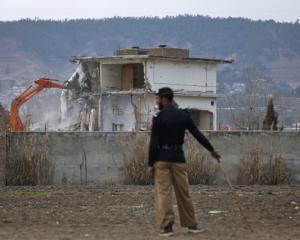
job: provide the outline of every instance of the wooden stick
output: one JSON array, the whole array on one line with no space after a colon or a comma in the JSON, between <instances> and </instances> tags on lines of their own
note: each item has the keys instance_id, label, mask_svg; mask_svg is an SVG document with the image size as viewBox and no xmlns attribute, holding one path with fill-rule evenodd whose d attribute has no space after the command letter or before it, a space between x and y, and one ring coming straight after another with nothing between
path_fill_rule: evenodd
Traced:
<instances>
[{"instance_id":1,"label":"wooden stick","mask_svg":"<svg viewBox=\"0 0 300 240\"><path fill-rule=\"evenodd\" d=\"M245 213L243 208L242 207L240 199L238 195L233 187L226 171L223 165L220 160L221 159L217 159L220 169L224 176L225 180L227 183L235 199L239 209L241 215L244 221L251 232L254 232L253 228L251 226Z\"/></svg>"}]
</instances>

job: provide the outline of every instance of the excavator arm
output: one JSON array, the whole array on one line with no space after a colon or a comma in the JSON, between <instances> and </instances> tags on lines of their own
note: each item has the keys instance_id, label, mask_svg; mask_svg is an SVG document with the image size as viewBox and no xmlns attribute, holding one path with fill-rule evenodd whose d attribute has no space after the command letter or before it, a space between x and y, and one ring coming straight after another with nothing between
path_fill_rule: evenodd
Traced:
<instances>
[{"instance_id":1,"label":"excavator arm","mask_svg":"<svg viewBox=\"0 0 300 240\"><path fill-rule=\"evenodd\" d=\"M21 106L29 100L35 95L42 91L45 88L56 88L60 89L64 88L64 85L60 83L56 80L54 79L44 78L40 78L34 81L35 85L31 85L12 101L10 115L10 125L11 131L18 131L16 132L24 131L24 126L20 118L19 114L19 110Z\"/></svg>"}]
</instances>

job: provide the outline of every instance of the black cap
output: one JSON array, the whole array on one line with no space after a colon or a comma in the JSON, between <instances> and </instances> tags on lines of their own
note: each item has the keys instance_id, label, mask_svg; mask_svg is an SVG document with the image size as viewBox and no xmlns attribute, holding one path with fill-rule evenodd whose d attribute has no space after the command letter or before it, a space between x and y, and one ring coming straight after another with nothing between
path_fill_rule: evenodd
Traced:
<instances>
[{"instance_id":1,"label":"black cap","mask_svg":"<svg viewBox=\"0 0 300 240\"><path fill-rule=\"evenodd\" d=\"M174 93L172 89L168 87L162 87L164 88L160 88L156 93L156 95L157 95L161 97L165 97L169 99L170 100L172 100L174 96Z\"/></svg>"}]
</instances>

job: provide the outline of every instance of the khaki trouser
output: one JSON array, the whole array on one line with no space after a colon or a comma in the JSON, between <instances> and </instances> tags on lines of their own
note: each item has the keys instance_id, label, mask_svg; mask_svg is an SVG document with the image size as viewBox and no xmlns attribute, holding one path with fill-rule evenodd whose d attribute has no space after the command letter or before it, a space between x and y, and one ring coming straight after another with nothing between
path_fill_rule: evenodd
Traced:
<instances>
[{"instance_id":1,"label":"khaki trouser","mask_svg":"<svg viewBox=\"0 0 300 240\"><path fill-rule=\"evenodd\" d=\"M155 184L155 203L156 217L158 225L162 228L168 225L174 223L175 218L173 210L172 197L172 185L174 186L181 226L186 227L193 226L196 222L192 201L189 192L189 187L185 163L171 163L167 162L157 161L154 166L155 168L155 176L154 180Z\"/></svg>"}]
</instances>

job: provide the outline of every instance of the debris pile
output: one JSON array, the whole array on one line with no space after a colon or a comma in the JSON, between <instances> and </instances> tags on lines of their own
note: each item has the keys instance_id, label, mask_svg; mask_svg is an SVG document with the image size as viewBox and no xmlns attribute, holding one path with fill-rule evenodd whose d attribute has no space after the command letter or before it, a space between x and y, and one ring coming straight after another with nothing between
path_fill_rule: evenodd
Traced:
<instances>
[{"instance_id":1,"label":"debris pile","mask_svg":"<svg viewBox=\"0 0 300 240\"><path fill-rule=\"evenodd\" d=\"M85 63L80 63L73 74L67 81L66 85L67 89L64 89L61 96L61 128L67 130L76 131L81 130L79 131L93 130L94 127L92 123L95 117L94 99L95 99L92 93L94 89L92 85L92 79L96 76L93 76L94 68Z\"/></svg>"}]
</instances>

